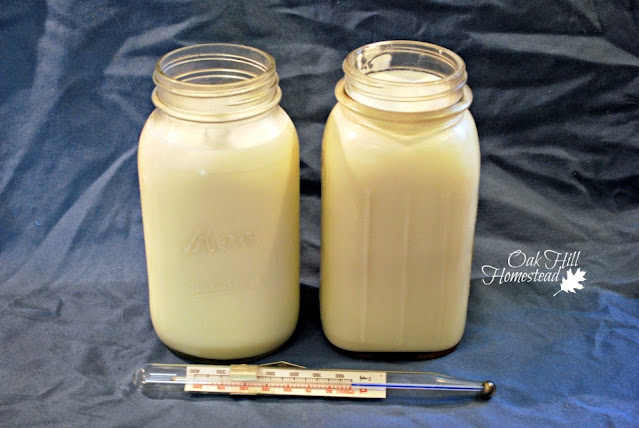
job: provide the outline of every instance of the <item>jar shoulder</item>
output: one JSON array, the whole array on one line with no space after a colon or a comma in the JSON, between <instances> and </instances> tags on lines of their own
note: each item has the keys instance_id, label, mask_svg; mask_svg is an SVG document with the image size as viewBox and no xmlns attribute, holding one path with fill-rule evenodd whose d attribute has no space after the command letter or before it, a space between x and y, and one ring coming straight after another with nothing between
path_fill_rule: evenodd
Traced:
<instances>
[{"instance_id":1,"label":"jar shoulder","mask_svg":"<svg viewBox=\"0 0 639 428\"><path fill-rule=\"evenodd\" d=\"M201 122L189 121L173 117L164 113L158 109L154 110L147 119L140 136L140 149L151 145L157 150L159 145L169 145L176 149L199 150L241 150L261 147L284 142L288 144L298 144L297 135L293 122L285 111L281 107L277 106L265 114L246 119L229 122Z\"/></svg>"},{"instance_id":2,"label":"jar shoulder","mask_svg":"<svg viewBox=\"0 0 639 428\"><path fill-rule=\"evenodd\" d=\"M374 148L391 150L395 149L400 150L418 149L443 145L467 146L471 148L476 148L478 157L478 137L476 125L472 114L467 110L455 116L440 120L429 120L407 123L398 123L382 120L370 120L354 114L338 103L331 112L327 121L324 136L324 144L331 144L336 143L351 146L355 149L369 150Z\"/></svg>"},{"instance_id":3,"label":"jar shoulder","mask_svg":"<svg viewBox=\"0 0 639 428\"><path fill-rule=\"evenodd\" d=\"M164 174L185 173L191 174L196 171L203 176L214 172L221 173L247 171L282 163L294 165L290 159L299 158L299 146L297 134L292 122L283 110L279 108L267 117L260 117L250 121L238 121L226 123L207 123L189 122L169 117L160 111L152 112L141 134L138 149L138 168L142 177L155 172Z\"/></svg>"}]
</instances>

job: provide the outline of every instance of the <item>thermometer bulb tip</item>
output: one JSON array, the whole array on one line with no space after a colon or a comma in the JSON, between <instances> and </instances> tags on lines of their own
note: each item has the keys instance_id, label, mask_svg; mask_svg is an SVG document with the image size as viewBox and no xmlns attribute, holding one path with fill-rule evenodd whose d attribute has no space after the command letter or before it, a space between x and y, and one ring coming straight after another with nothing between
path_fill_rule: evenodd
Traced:
<instances>
[{"instance_id":1,"label":"thermometer bulb tip","mask_svg":"<svg viewBox=\"0 0 639 428\"><path fill-rule=\"evenodd\" d=\"M481 394L481 397L485 399L489 399L496 391L496 385L491 381L484 381L483 384L484 389L483 390Z\"/></svg>"}]
</instances>

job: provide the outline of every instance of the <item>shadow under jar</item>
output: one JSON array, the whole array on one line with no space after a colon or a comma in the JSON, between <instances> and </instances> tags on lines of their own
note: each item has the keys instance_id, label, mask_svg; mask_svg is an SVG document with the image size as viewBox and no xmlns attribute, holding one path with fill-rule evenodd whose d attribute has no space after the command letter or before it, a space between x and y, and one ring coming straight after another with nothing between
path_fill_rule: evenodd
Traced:
<instances>
[{"instance_id":1,"label":"shadow under jar","mask_svg":"<svg viewBox=\"0 0 639 428\"><path fill-rule=\"evenodd\" d=\"M238 360L256 357L274 350L288 339L296 326L299 307L299 151L297 134L289 117L278 105L281 95L273 57L259 50L241 45L207 44L186 47L169 53L158 61L153 77L156 85L152 98L156 108L148 118L140 137L138 163L149 287L150 311L154 328L159 337L170 349L192 360Z\"/></svg>"},{"instance_id":2,"label":"shadow under jar","mask_svg":"<svg viewBox=\"0 0 639 428\"><path fill-rule=\"evenodd\" d=\"M463 60L452 51L428 43L409 41L385 41L364 46L350 53L342 64L346 76L337 84L335 91L338 102L329 116L324 133L322 160L322 205L320 302L322 326L327 338L340 349L362 353L411 353L412 357L435 357L451 352L461 340L466 321L480 166L478 137L474 121L468 109L473 95L466 85L467 75Z\"/></svg>"}]
</instances>

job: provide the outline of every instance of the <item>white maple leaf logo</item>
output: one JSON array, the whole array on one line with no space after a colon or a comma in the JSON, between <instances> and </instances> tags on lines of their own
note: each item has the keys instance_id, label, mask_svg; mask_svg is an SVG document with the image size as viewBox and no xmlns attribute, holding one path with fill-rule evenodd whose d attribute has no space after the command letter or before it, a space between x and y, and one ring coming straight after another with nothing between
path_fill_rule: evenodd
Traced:
<instances>
[{"instance_id":1,"label":"white maple leaf logo","mask_svg":"<svg viewBox=\"0 0 639 428\"><path fill-rule=\"evenodd\" d=\"M578 267L573 275L572 269L569 269L565 278L562 278L561 289L552 296L555 296L562 291L566 292L575 293L575 290L580 290L584 288L580 281L585 281L585 271L583 271Z\"/></svg>"}]
</instances>

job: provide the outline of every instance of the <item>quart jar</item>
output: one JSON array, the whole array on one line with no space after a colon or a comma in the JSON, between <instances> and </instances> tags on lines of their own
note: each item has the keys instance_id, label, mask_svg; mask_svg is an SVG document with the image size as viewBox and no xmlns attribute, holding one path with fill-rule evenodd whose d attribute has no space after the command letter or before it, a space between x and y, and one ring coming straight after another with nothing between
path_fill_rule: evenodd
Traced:
<instances>
[{"instance_id":1,"label":"quart jar","mask_svg":"<svg viewBox=\"0 0 639 428\"><path fill-rule=\"evenodd\" d=\"M464 61L452 51L432 44L412 41L385 41L364 46L351 52L343 63L344 77L337 85L335 91L338 102L329 116L323 137L322 170L321 282L320 287L321 320L326 337L339 348L362 353L391 352L414 353L418 357L434 357L452 351L461 339L465 326L478 195L480 156L476 126L468 110L473 95L466 85L467 75Z\"/></svg>"},{"instance_id":2,"label":"quart jar","mask_svg":"<svg viewBox=\"0 0 639 428\"><path fill-rule=\"evenodd\" d=\"M158 336L170 349L191 359L234 360L256 357L274 350L288 339L296 326L299 307L299 151L297 134L290 118L278 105L281 96L274 58L258 49L233 44L206 44L186 47L170 52L158 61L153 77L156 87L151 96L156 108L149 117L140 136L138 162L152 324Z\"/></svg>"}]
</instances>

